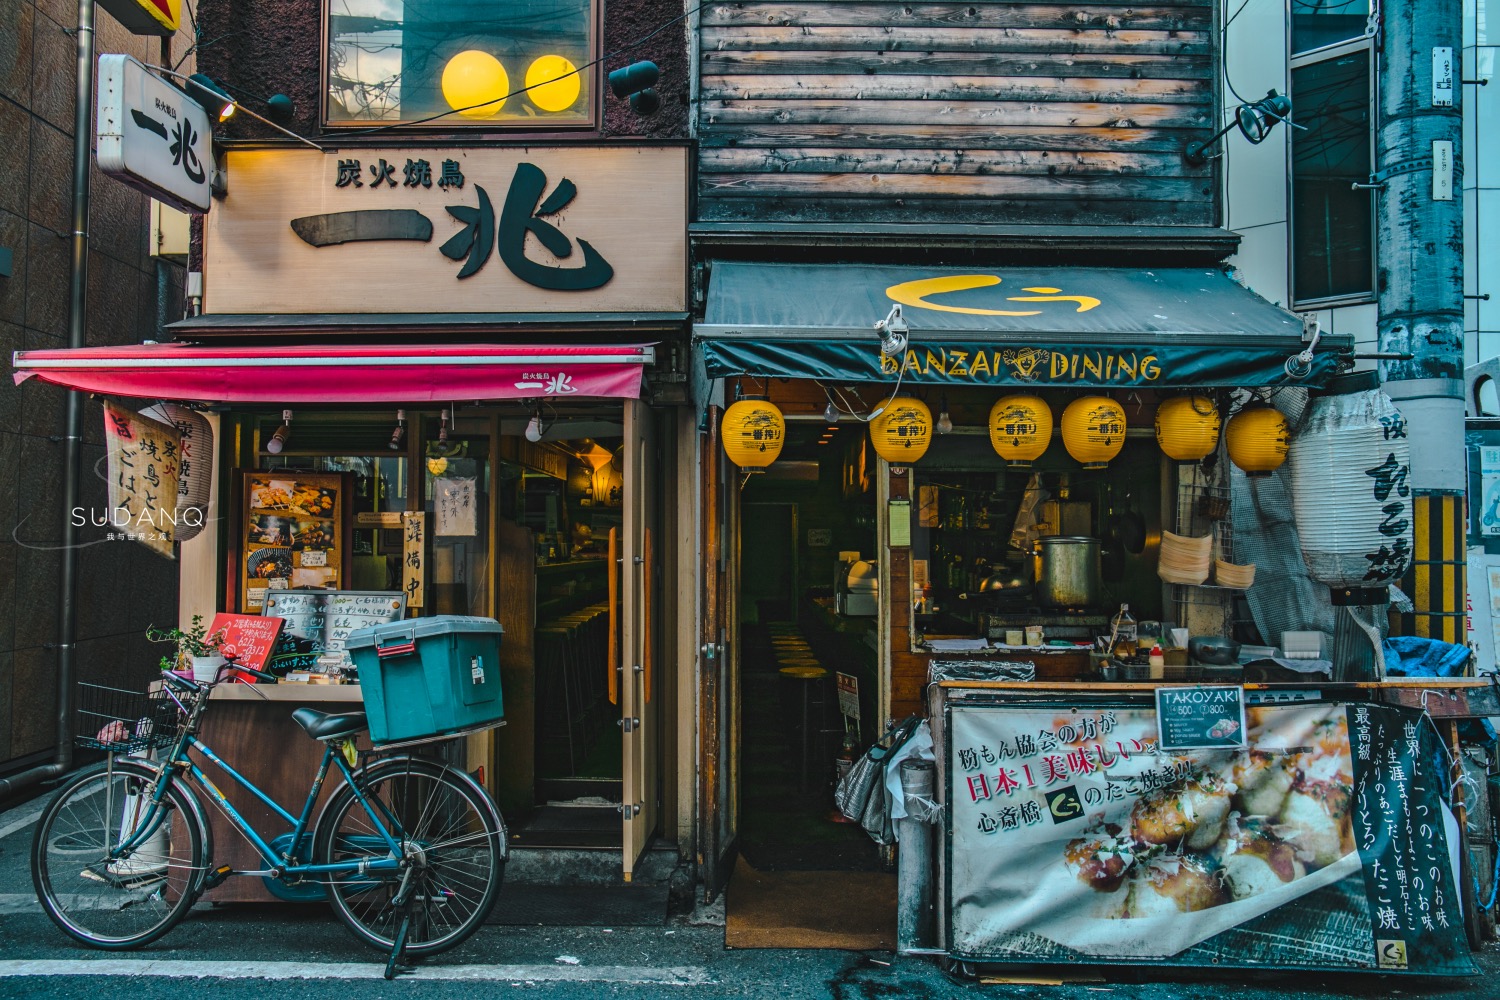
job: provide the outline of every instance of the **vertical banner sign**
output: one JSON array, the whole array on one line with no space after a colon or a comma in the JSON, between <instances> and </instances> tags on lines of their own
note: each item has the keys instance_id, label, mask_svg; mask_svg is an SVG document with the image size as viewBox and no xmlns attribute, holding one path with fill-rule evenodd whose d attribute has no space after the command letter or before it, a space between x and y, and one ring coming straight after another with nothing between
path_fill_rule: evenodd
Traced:
<instances>
[{"instance_id":1,"label":"vertical banner sign","mask_svg":"<svg viewBox=\"0 0 1500 1000\"><path fill-rule=\"evenodd\" d=\"M1393 706L1311 703L1246 708L1243 749L1166 751L1157 740L1158 721L1147 707L1008 708L957 704L947 709L947 813L949 850L945 886L949 954L974 961L1138 963L1200 967L1359 968L1447 975L1473 972L1459 910L1452 845L1458 832L1445 803L1443 747L1421 712Z\"/></svg>"},{"instance_id":2,"label":"vertical banner sign","mask_svg":"<svg viewBox=\"0 0 1500 1000\"><path fill-rule=\"evenodd\" d=\"M477 534L476 481L473 476L472 477L438 478L434 481L435 523L434 531L436 536L473 536Z\"/></svg>"},{"instance_id":3,"label":"vertical banner sign","mask_svg":"<svg viewBox=\"0 0 1500 1000\"><path fill-rule=\"evenodd\" d=\"M408 608L423 608L423 596L426 578L425 567L425 512L417 511L403 512L403 590Z\"/></svg>"},{"instance_id":4,"label":"vertical banner sign","mask_svg":"<svg viewBox=\"0 0 1500 1000\"><path fill-rule=\"evenodd\" d=\"M166 558L175 558L173 546L179 479L180 436L175 428L106 402L104 408L109 482L110 526L130 540L139 541Z\"/></svg>"}]
</instances>

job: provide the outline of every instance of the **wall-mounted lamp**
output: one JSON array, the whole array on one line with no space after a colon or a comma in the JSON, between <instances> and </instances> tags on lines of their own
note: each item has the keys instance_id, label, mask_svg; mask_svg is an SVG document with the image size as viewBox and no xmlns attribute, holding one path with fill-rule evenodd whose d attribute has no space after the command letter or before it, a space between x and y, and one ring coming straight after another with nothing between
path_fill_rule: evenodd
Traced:
<instances>
[{"instance_id":1,"label":"wall-mounted lamp","mask_svg":"<svg viewBox=\"0 0 1500 1000\"><path fill-rule=\"evenodd\" d=\"M653 88L659 77L659 70L654 62L642 60L610 72L606 78L612 91L617 98L629 98L631 106L639 115L650 115L660 108L660 98Z\"/></svg>"},{"instance_id":2,"label":"wall-mounted lamp","mask_svg":"<svg viewBox=\"0 0 1500 1000\"><path fill-rule=\"evenodd\" d=\"M404 434L404 410L398 409L396 418L397 422L389 442L388 446L390 450L397 451L401 449L402 441Z\"/></svg>"},{"instance_id":3,"label":"wall-mounted lamp","mask_svg":"<svg viewBox=\"0 0 1500 1000\"><path fill-rule=\"evenodd\" d=\"M267 452L271 454L280 454L284 449L291 435L290 425L294 412L290 409L284 409L282 423L268 440L265 447Z\"/></svg>"},{"instance_id":4,"label":"wall-mounted lamp","mask_svg":"<svg viewBox=\"0 0 1500 1000\"><path fill-rule=\"evenodd\" d=\"M445 445L448 440L449 415L447 410L440 413L440 428L438 436L438 442Z\"/></svg>"},{"instance_id":5,"label":"wall-mounted lamp","mask_svg":"<svg viewBox=\"0 0 1500 1000\"><path fill-rule=\"evenodd\" d=\"M1258 144L1266 138L1278 122L1285 122L1291 127L1305 128L1289 121L1292 110L1291 98L1279 94L1273 89L1268 92L1265 98L1251 104L1242 104L1235 111L1235 120L1206 140L1191 142L1184 148L1183 155L1187 162L1194 165L1201 165L1211 158L1223 154L1211 154L1207 151L1221 138L1237 127L1251 144Z\"/></svg>"},{"instance_id":6,"label":"wall-mounted lamp","mask_svg":"<svg viewBox=\"0 0 1500 1000\"><path fill-rule=\"evenodd\" d=\"M207 111L221 122L231 117L236 109L236 102L221 85L205 74L201 73L194 73L186 78L186 89L189 95L205 107Z\"/></svg>"},{"instance_id":7,"label":"wall-mounted lamp","mask_svg":"<svg viewBox=\"0 0 1500 1000\"><path fill-rule=\"evenodd\" d=\"M527 424L524 431L524 437L530 442L534 443L538 442L542 439L544 431L541 412L539 408L533 414Z\"/></svg>"},{"instance_id":8,"label":"wall-mounted lamp","mask_svg":"<svg viewBox=\"0 0 1500 1000\"><path fill-rule=\"evenodd\" d=\"M232 96L224 85L203 73L185 75L159 67L152 67L155 72L178 81L185 92L194 100L203 105L208 112L222 122L239 110L268 126L315 149L322 151L323 147L304 136L290 130L272 119L291 120L295 110L292 100L284 94L277 94L263 100L271 117L262 116L244 105L242 101Z\"/></svg>"},{"instance_id":9,"label":"wall-mounted lamp","mask_svg":"<svg viewBox=\"0 0 1500 1000\"><path fill-rule=\"evenodd\" d=\"M898 304L893 304L887 316L874 324L874 328L881 336L881 353L888 357L898 358L905 352L908 342L909 328L903 317L902 306Z\"/></svg>"}]
</instances>

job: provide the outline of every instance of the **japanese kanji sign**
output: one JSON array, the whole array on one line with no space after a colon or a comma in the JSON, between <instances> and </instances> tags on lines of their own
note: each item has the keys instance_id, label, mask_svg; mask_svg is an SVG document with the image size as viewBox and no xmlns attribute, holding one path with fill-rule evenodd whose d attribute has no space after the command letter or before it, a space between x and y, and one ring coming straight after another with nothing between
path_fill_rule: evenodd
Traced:
<instances>
[{"instance_id":1,"label":"japanese kanji sign","mask_svg":"<svg viewBox=\"0 0 1500 1000\"><path fill-rule=\"evenodd\" d=\"M1390 706L1315 703L1248 707L1245 748L1170 752L1158 744L1155 712L1145 707L1093 704L1056 708L953 705L947 712L947 819L951 849L945 882L949 952L960 959L1041 963L1084 961L1258 967L1336 967L1462 975L1471 970L1451 852L1457 828L1445 805L1443 745L1421 712Z\"/></svg>"},{"instance_id":2,"label":"japanese kanji sign","mask_svg":"<svg viewBox=\"0 0 1500 1000\"><path fill-rule=\"evenodd\" d=\"M403 554L402 558L403 576L403 590L408 608L422 608L426 577L425 563L426 553L426 513L418 511L403 512Z\"/></svg>"},{"instance_id":3,"label":"japanese kanji sign","mask_svg":"<svg viewBox=\"0 0 1500 1000\"><path fill-rule=\"evenodd\" d=\"M126 538L141 542L166 558L175 558L173 546L178 493L181 438L175 428L106 402L104 412L108 462L109 500L112 525L121 529Z\"/></svg>"},{"instance_id":4,"label":"japanese kanji sign","mask_svg":"<svg viewBox=\"0 0 1500 1000\"><path fill-rule=\"evenodd\" d=\"M436 478L433 483L433 492L435 507L435 535L440 536L474 536L477 532L476 478L472 477Z\"/></svg>"},{"instance_id":5,"label":"japanese kanji sign","mask_svg":"<svg viewBox=\"0 0 1500 1000\"><path fill-rule=\"evenodd\" d=\"M331 156L294 150L230 152L224 162L233 182L231 195L214 211L206 237L209 312L262 312L272 288L280 311L362 313L676 312L686 308L686 153L681 147L531 147L521 148L363 148Z\"/></svg>"},{"instance_id":6,"label":"japanese kanji sign","mask_svg":"<svg viewBox=\"0 0 1500 1000\"><path fill-rule=\"evenodd\" d=\"M214 168L209 117L203 108L181 90L149 72L145 66L127 55L110 54L99 57L97 160L102 171L155 198L181 210L199 214L207 212L211 203L210 176Z\"/></svg>"}]
</instances>

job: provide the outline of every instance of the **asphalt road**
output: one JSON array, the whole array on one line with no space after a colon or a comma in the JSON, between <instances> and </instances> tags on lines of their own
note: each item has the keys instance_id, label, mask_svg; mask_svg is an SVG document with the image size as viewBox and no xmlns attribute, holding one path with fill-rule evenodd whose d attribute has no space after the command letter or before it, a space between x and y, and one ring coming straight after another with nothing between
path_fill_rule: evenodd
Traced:
<instances>
[{"instance_id":1,"label":"asphalt road","mask_svg":"<svg viewBox=\"0 0 1500 1000\"><path fill-rule=\"evenodd\" d=\"M324 905L201 905L161 941L140 951L114 954L77 947L50 924L32 897L28 865L33 805L0 813L0 997L148 999L190 996L258 1000L348 1000L352 997L464 1000L518 990L536 997L705 998L881 1000L984 996L1054 1000L1193 1000L1387 997L1500 998L1500 950L1492 948L1475 957L1483 973L1476 978L1442 979L1350 973L1252 973L1211 970L1008 968L998 973L1013 981L995 984L951 974L931 959L846 951L725 950L720 904L649 927L486 926L457 950L432 959L391 983L381 978L385 958L357 942Z\"/></svg>"}]
</instances>

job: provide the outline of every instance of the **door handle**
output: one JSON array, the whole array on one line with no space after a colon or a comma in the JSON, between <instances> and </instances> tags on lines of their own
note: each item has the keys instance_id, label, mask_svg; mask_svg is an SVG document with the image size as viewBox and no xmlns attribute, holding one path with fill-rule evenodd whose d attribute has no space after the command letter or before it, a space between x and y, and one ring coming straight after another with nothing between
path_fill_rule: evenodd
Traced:
<instances>
[{"instance_id":1,"label":"door handle","mask_svg":"<svg viewBox=\"0 0 1500 1000\"><path fill-rule=\"evenodd\" d=\"M617 725L619 725L626 734L634 731L640 727L640 718L622 718L617 721Z\"/></svg>"}]
</instances>

